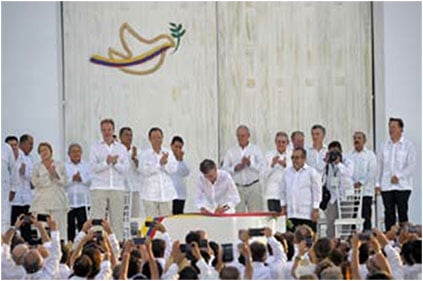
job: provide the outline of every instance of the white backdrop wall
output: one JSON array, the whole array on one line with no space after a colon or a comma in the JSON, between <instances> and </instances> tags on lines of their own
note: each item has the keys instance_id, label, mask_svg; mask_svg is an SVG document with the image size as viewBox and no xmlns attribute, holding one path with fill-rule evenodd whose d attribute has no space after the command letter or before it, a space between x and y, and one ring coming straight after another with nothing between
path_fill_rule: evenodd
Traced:
<instances>
[{"instance_id":1,"label":"white backdrop wall","mask_svg":"<svg viewBox=\"0 0 423 281\"><path fill-rule=\"evenodd\" d=\"M421 25L422 27L421 11L422 7L420 2L380 2L375 4L375 40L375 55L376 115L376 146L389 138L387 124L390 117L398 117L403 118L405 125L405 136L414 143L417 153L417 165L414 180L414 190L410 199L410 221L422 223L422 209L421 205L422 199L422 114L422 59L421 55L422 49Z\"/></svg>"},{"instance_id":2,"label":"white backdrop wall","mask_svg":"<svg viewBox=\"0 0 423 281\"><path fill-rule=\"evenodd\" d=\"M146 148L146 131L155 124L164 130L167 143L173 134L181 134L187 141L186 154L194 174L188 179L188 187L193 189L200 161L207 157L220 161L229 146L235 143L235 129L241 122L251 127L254 140L265 150L272 148L275 131L302 129L309 135L309 128L316 123L321 123L328 127L327 141L338 139L343 142L346 150L350 149L352 131L359 129L365 131L372 140L372 96L370 10L370 3L277 3L231 2L175 3L127 2L91 3L65 2L64 7L64 34L66 114L66 142L79 141L86 148L99 138L99 119L112 116L117 122L118 128L124 125L132 126L136 135L136 142ZM108 46L122 50L117 31L123 22L127 22L144 37L151 38L166 31L169 21L183 24L187 32L177 53L167 56L164 65L155 73L144 76L129 75L114 69L89 63L88 59L93 53L106 55ZM130 48L136 49L140 42L133 41Z\"/></svg>"},{"instance_id":3,"label":"white backdrop wall","mask_svg":"<svg viewBox=\"0 0 423 281\"><path fill-rule=\"evenodd\" d=\"M235 140L235 129L241 122L251 127L255 141L265 150L274 149L274 136L277 131L285 131L289 133L295 130L301 130L306 133L306 144L311 143L310 134L310 127L318 122L327 128L326 142L340 140L346 152L352 147L352 133L357 130L365 131L371 141L373 139L372 124L372 88L370 3L361 2L338 3L284 2L223 2L218 4L219 86L219 127L220 131L219 150L221 158Z\"/></svg>"},{"instance_id":4,"label":"white backdrop wall","mask_svg":"<svg viewBox=\"0 0 423 281\"><path fill-rule=\"evenodd\" d=\"M1 32L2 40L1 78L2 104L2 131L2 142L7 135L12 134L18 137L22 134L29 133L34 136L36 144L42 141L48 141L53 145L54 157L62 159L64 155L64 138L61 76L62 78L60 20L60 5L55 2L2 2ZM37 159L36 146L32 156Z\"/></svg>"}]
</instances>

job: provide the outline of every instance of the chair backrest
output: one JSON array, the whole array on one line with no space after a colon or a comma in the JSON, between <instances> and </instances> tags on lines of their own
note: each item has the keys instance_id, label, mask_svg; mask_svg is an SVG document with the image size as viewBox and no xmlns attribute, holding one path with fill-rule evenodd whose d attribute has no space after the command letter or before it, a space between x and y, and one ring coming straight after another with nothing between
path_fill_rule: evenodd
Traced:
<instances>
[{"instance_id":1,"label":"chair backrest","mask_svg":"<svg viewBox=\"0 0 423 281\"><path fill-rule=\"evenodd\" d=\"M360 218L361 216L362 204L363 188L357 189L358 188L343 189L337 188L337 196L338 218Z\"/></svg>"}]
</instances>

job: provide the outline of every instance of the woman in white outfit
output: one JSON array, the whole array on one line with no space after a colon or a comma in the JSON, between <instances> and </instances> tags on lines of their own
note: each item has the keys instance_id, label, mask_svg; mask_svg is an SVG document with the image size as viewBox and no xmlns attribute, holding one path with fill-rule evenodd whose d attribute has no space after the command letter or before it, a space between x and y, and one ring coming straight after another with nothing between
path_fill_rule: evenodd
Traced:
<instances>
[{"instance_id":1,"label":"woman in white outfit","mask_svg":"<svg viewBox=\"0 0 423 281\"><path fill-rule=\"evenodd\" d=\"M35 192L30 211L35 217L38 214L45 214L52 215L59 224L60 236L66 240L67 232L67 222L68 200L64 188L67 181L66 169L63 163L58 161L53 160L52 155L53 151L51 145L45 142L38 145L38 152L42 161L34 165L31 181L35 188Z\"/></svg>"}]
</instances>

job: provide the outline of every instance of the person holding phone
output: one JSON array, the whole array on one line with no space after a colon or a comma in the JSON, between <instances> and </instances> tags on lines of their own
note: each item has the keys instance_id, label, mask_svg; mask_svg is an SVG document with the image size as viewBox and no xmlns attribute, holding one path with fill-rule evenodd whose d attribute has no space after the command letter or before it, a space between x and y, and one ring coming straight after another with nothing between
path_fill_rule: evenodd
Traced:
<instances>
[{"instance_id":1,"label":"person holding phone","mask_svg":"<svg viewBox=\"0 0 423 281\"><path fill-rule=\"evenodd\" d=\"M56 218L59 226L59 232L64 240L67 241L67 212L69 207L68 199L66 195L64 187L68 180L64 163L54 160L52 156L53 154L52 146L46 142L41 142L38 147L38 152L42 161L34 165L32 175L31 181L35 188L35 192L32 204L29 211L34 215L39 214L49 214Z\"/></svg>"},{"instance_id":2,"label":"person holding phone","mask_svg":"<svg viewBox=\"0 0 423 281\"><path fill-rule=\"evenodd\" d=\"M198 209L205 214L213 214L234 213L236 205L240 202L240 197L238 191L232 178L228 172L222 170L218 170L214 161L206 159L200 163L200 170L201 172L197 182L196 193L196 200Z\"/></svg>"}]
</instances>

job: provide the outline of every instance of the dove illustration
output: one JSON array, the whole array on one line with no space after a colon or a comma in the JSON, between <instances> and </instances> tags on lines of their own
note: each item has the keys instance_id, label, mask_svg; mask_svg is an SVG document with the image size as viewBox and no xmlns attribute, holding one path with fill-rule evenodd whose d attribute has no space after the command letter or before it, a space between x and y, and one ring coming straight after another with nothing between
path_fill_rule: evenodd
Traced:
<instances>
[{"instance_id":1,"label":"dove illustration","mask_svg":"<svg viewBox=\"0 0 423 281\"><path fill-rule=\"evenodd\" d=\"M108 50L108 57L95 54L90 59L91 62L97 64L117 68L125 73L139 75L146 75L154 72L161 67L165 59L167 51L172 48L175 48L175 52L179 46L180 42L180 38L184 35L185 30L182 30L182 25L177 26L173 23L171 23L171 37L167 34L161 34L151 39L147 39L138 34L128 23L123 23L119 30L120 40L124 51L122 52L110 47ZM135 49L141 49L139 48L135 48L129 44L130 39L135 39L135 42L147 45L148 49L135 56L134 55ZM176 38L177 42L176 44L174 38Z\"/></svg>"}]
</instances>

